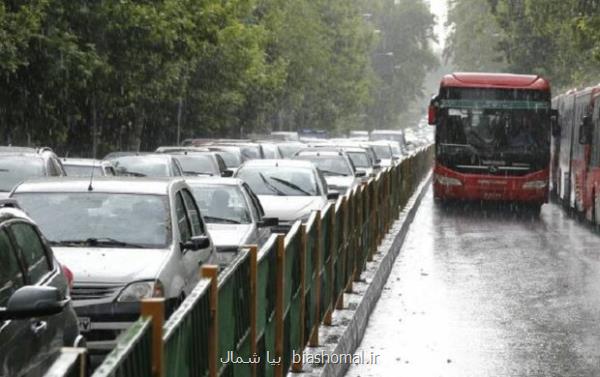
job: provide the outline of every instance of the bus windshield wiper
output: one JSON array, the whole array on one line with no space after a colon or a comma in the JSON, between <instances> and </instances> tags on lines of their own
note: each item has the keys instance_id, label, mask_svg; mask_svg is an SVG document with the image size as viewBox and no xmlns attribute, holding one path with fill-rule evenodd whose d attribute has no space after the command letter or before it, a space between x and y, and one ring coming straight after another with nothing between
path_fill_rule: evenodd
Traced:
<instances>
[{"instance_id":1,"label":"bus windshield wiper","mask_svg":"<svg viewBox=\"0 0 600 377\"><path fill-rule=\"evenodd\" d=\"M313 195L309 192L301 188L295 184L286 180L280 178L274 177L270 177L270 179L271 179L286 186L291 188L304 194L307 196L311 196Z\"/></svg>"},{"instance_id":2,"label":"bus windshield wiper","mask_svg":"<svg viewBox=\"0 0 600 377\"><path fill-rule=\"evenodd\" d=\"M258 174L264 183L272 192L276 193L280 196L286 196L285 192L284 192L280 190L276 187L271 184L262 173L258 173Z\"/></svg>"}]
</instances>

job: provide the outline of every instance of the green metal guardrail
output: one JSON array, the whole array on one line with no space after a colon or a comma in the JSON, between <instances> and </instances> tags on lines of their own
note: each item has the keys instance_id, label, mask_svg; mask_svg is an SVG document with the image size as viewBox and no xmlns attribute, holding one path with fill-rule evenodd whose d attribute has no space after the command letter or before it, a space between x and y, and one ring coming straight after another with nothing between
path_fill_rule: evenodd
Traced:
<instances>
[{"instance_id":1,"label":"green metal guardrail","mask_svg":"<svg viewBox=\"0 0 600 377\"><path fill-rule=\"evenodd\" d=\"M137 321L127 330L120 335L117 340L117 345L91 377L146 377L152 375L152 319L147 317L142 317Z\"/></svg>"},{"instance_id":2,"label":"green metal guardrail","mask_svg":"<svg viewBox=\"0 0 600 377\"><path fill-rule=\"evenodd\" d=\"M302 371L302 360L294 360L293 354L300 355L306 346L319 346L319 325L331 325L333 312L344 307L344 292L351 292L353 282L359 280L367 262L371 260L383 238L421 180L429 172L434 147L427 147L403 160L399 165L385 170L365 184L354 189L320 211L314 212L305 224L297 222L286 235L273 235L259 251L255 245L242 250L231 265L220 274L216 266L203 266L200 283L164 324L164 300L155 299L142 302L142 318L118 338L118 345L92 377L116 376L121 377L151 376L160 377L211 377L224 376L281 377L289 371ZM66 349L50 370L53 377L85 377L85 368L81 367L83 357L73 358Z\"/></svg>"}]
</instances>

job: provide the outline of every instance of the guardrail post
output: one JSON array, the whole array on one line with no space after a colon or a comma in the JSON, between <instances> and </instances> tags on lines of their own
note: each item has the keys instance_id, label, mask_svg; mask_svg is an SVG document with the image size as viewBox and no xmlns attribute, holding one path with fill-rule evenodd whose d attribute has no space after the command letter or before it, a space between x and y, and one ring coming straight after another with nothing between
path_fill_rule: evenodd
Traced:
<instances>
[{"instance_id":1,"label":"guardrail post","mask_svg":"<svg viewBox=\"0 0 600 377\"><path fill-rule=\"evenodd\" d=\"M164 364L164 354L163 333L163 329L165 317L165 298L150 298L148 299L143 299L141 303L141 313L142 317L152 317L152 369L153 377L165 377Z\"/></svg>"},{"instance_id":2,"label":"guardrail post","mask_svg":"<svg viewBox=\"0 0 600 377\"><path fill-rule=\"evenodd\" d=\"M314 258L316 258L315 268L316 276L315 286L313 287L316 298L315 309L315 323L310 331L311 331L309 342L309 347L317 347L319 344L319 327L321 319L320 315L321 311L321 255L322 223L321 210L317 211L316 226L316 232L315 253Z\"/></svg>"},{"instance_id":3,"label":"guardrail post","mask_svg":"<svg viewBox=\"0 0 600 377\"><path fill-rule=\"evenodd\" d=\"M364 222L363 219L363 215L364 187L361 187L357 192L357 198L355 202L354 219L355 217L354 224L355 239L354 252L355 256L354 257L355 262L354 265L354 272L352 278L354 282L360 281L360 276L362 272L364 259L363 261L364 250L362 249L363 245L363 226Z\"/></svg>"},{"instance_id":4,"label":"guardrail post","mask_svg":"<svg viewBox=\"0 0 600 377\"><path fill-rule=\"evenodd\" d=\"M374 180L372 183L371 191L372 197L371 196L370 217L371 215L370 228L371 236L370 238L371 242L369 256L367 261L373 261L373 255L375 254L379 240L378 224L378 220L377 216L378 212L378 182Z\"/></svg>"},{"instance_id":5,"label":"guardrail post","mask_svg":"<svg viewBox=\"0 0 600 377\"><path fill-rule=\"evenodd\" d=\"M275 377L284 377L284 371L283 356L284 350L284 309L285 259L285 237L282 233L277 236L277 249L276 280L275 284L276 288L275 319L276 322L275 327L275 358L280 361L275 366Z\"/></svg>"},{"instance_id":6,"label":"guardrail post","mask_svg":"<svg viewBox=\"0 0 600 377\"><path fill-rule=\"evenodd\" d=\"M218 266L212 265L206 265L202 267L202 273L203 277L211 279L210 292L210 311L211 313L209 335L209 347L208 351L209 363L209 377L217 377L218 372L217 368L218 348L218 290Z\"/></svg>"},{"instance_id":7,"label":"guardrail post","mask_svg":"<svg viewBox=\"0 0 600 377\"><path fill-rule=\"evenodd\" d=\"M305 224L301 224L300 229L300 284L301 288L300 305L300 337L302 346L301 353L304 351L305 343L304 343L306 331L310 330L305 328L306 308L306 298L305 294L306 286L306 276L307 238L306 228ZM298 373L302 371L303 364L301 359L298 361L294 360L292 366L292 372Z\"/></svg>"},{"instance_id":8,"label":"guardrail post","mask_svg":"<svg viewBox=\"0 0 600 377\"><path fill-rule=\"evenodd\" d=\"M356 234L351 226L354 222L354 219L351 219L355 207L356 197L356 192L352 192L344 203L343 211L344 217L344 234L345 242L344 253L345 257L344 260L345 274L344 279L346 284L343 292L350 293L353 291L353 282L355 261L350 258L354 255L350 255L354 253L354 242ZM342 309L343 307L343 293L342 294Z\"/></svg>"},{"instance_id":9,"label":"guardrail post","mask_svg":"<svg viewBox=\"0 0 600 377\"><path fill-rule=\"evenodd\" d=\"M257 244L248 246L249 251L250 265L250 336L251 340L250 345L250 351L253 357L258 354L257 339L257 303L258 299L257 292L257 273L258 263L257 265L258 248ZM257 365L252 362L252 377L256 377L257 373Z\"/></svg>"},{"instance_id":10,"label":"guardrail post","mask_svg":"<svg viewBox=\"0 0 600 377\"><path fill-rule=\"evenodd\" d=\"M332 326L332 313L337 299L334 294L335 289L334 288L335 280L333 259L338 250L333 249L333 239L336 233L336 229L335 228L336 224L335 215L335 204L331 209L330 221L329 228L329 245L325 246L329 248L329 253L330 257L328 263L327 270L328 268L329 286L329 293L330 293L328 306L329 308L325 315L324 322L326 326Z\"/></svg>"}]
</instances>

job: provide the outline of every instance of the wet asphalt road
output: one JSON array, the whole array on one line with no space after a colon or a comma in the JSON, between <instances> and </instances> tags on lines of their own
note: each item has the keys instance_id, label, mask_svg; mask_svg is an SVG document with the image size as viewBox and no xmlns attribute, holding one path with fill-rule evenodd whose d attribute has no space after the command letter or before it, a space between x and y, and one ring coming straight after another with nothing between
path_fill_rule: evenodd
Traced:
<instances>
[{"instance_id":1,"label":"wet asphalt road","mask_svg":"<svg viewBox=\"0 0 600 377\"><path fill-rule=\"evenodd\" d=\"M378 365L353 365L346 376L399 376L403 377L472 376L600 376L600 236L584 225L570 218L555 204L545 205L538 219L529 213L506 208L454 205L445 210L434 204L430 188L420 207L379 301L371 317L363 340L357 351L379 354Z\"/></svg>"}]
</instances>

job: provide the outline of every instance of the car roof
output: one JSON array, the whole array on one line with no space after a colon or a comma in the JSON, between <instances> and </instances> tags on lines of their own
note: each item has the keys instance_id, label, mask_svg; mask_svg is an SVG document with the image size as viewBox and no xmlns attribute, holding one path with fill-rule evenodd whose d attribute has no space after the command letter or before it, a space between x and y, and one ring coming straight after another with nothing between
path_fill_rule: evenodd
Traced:
<instances>
[{"instance_id":1,"label":"car roof","mask_svg":"<svg viewBox=\"0 0 600 377\"><path fill-rule=\"evenodd\" d=\"M174 157L170 154L154 153L147 153L149 154L135 155L130 155L115 157L114 160L131 160L135 159L142 160L157 160L167 162L173 158Z\"/></svg>"},{"instance_id":2,"label":"car roof","mask_svg":"<svg viewBox=\"0 0 600 377\"><path fill-rule=\"evenodd\" d=\"M269 167L289 167L308 168L315 169L314 165L308 161L297 160L285 159L256 159L245 162L243 166L248 167L248 166L255 167L262 167L260 166Z\"/></svg>"},{"instance_id":3,"label":"car roof","mask_svg":"<svg viewBox=\"0 0 600 377\"><path fill-rule=\"evenodd\" d=\"M297 151L297 156L302 155L311 155L329 157L336 157L334 156L344 157L343 149L332 147L331 149L325 148L314 148L302 150L298 152ZM332 149L335 148L335 150Z\"/></svg>"},{"instance_id":4,"label":"car roof","mask_svg":"<svg viewBox=\"0 0 600 377\"><path fill-rule=\"evenodd\" d=\"M146 194L159 195L166 195L172 186L184 183L184 181L181 177L173 178L156 178L134 177L124 177L95 177L92 182L93 192L112 193ZM15 192L21 193L26 192L89 192L90 179L86 177L60 177L58 178L36 179L29 180L22 183L15 188Z\"/></svg>"},{"instance_id":5,"label":"car roof","mask_svg":"<svg viewBox=\"0 0 600 377\"><path fill-rule=\"evenodd\" d=\"M185 180L192 187L196 186L200 186L204 184L209 185L239 186L245 182L242 180L237 178L219 177L186 177Z\"/></svg>"},{"instance_id":6,"label":"car roof","mask_svg":"<svg viewBox=\"0 0 600 377\"><path fill-rule=\"evenodd\" d=\"M340 146L340 150L341 149L348 153L367 153L366 149L358 146Z\"/></svg>"},{"instance_id":7,"label":"car roof","mask_svg":"<svg viewBox=\"0 0 600 377\"><path fill-rule=\"evenodd\" d=\"M106 164L110 161L106 161L88 158L60 158L61 162L65 165L70 165L91 166L102 166L102 164Z\"/></svg>"},{"instance_id":8,"label":"car roof","mask_svg":"<svg viewBox=\"0 0 600 377\"><path fill-rule=\"evenodd\" d=\"M19 153L38 154L46 152L52 152L52 149L48 147L33 147L11 146L0 146L0 153Z\"/></svg>"},{"instance_id":9,"label":"car roof","mask_svg":"<svg viewBox=\"0 0 600 377\"><path fill-rule=\"evenodd\" d=\"M8 220L17 219L23 219L28 221L32 223L34 223L34 222L24 211L19 208L9 207L0 207L0 223L1 223Z\"/></svg>"}]
</instances>

